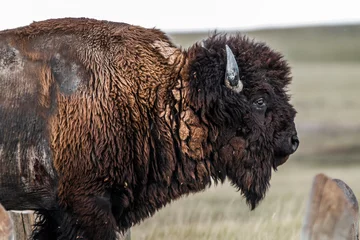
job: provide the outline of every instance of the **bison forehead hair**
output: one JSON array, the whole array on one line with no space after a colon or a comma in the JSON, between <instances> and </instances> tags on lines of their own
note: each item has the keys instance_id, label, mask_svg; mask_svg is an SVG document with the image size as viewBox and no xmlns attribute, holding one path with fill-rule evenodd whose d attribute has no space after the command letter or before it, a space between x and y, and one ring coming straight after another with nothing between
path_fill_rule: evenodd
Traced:
<instances>
[{"instance_id":1,"label":"bison forehead hair","mask_svg":"<svg viewBox=\"0 0 360 240\"><path fill-rule=\"evenodd\" d=\"M189 90L188 99L189 103L201 118L203 123L208 125L209 133L209 139L213 139L212 162L216 170L213 176L217 179L224 180L226 176L230 178L233 184L238 187L246 198L253 209L264 196L270 180L272 167L276 170L277 166L283 163L295 149L293 137L297 139L294 124L294 119L296 112L289 102L290 97L286 93L286 87L291 82L290 69L287 63L281 54L272 50L263 43L257 43L244 36L238 35L229 36L225 35L215 35L190 48L188 52L190 61L188 73L189 77ZM235 57L239 72L239 78L244 88L240 93L226 86L225 81L227 60L225 46L229 46Z\"/></svg>"}]
</instances>

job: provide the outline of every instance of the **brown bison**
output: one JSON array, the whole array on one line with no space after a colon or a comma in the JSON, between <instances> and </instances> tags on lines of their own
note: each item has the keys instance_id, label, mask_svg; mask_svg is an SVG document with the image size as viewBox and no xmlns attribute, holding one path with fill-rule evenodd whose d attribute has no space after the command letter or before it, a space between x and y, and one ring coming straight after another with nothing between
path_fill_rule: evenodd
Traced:
<instances>
[{"instance_id":1,"label":"brown bison","mask_svg":"<svg viewBox=\"0 0 360 240\"><path fill-rule=\"evenodd\" d=\"M37 210L41 216L33 235L33 239L115 239L116 231L123 231L151 215L171 201L189 193L198 192L210 186L212 181L223 183L227 177L239 190L253 209L265 195L272 172L296 150L299 143L294 123L295 111L290 104L286 89L291 80L290 69L281 54L273 51L263 43L257 43L239 34L229 36L216 34L186 50L182 50L175 46L163 32L125 24L87 19L58 19L34 23L25 27L0 32L0 201L7 210Z\"/></svg>"},{"instance_id":2,"label":"brown bison","mask_svg":"<svg viewBox=\"0 0 360 240\"><path fill-rule=\"evenodd\" d=\"M14 239L13 232L13 224L10 216L2 206L0 203L0 239L3 240L12 240Z\"/></svg>"}]
</instances>

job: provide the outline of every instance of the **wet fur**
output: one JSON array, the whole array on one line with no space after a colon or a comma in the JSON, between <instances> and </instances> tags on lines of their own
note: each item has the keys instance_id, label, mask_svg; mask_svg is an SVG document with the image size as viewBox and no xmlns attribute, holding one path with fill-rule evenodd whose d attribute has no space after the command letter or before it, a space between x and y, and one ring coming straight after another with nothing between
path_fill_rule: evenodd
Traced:
<instances>
[{"instance_id":1,"label":"wet fur","mask_svg":"<svg viewBox=\"0 0 360 240\"><path fill-rule=\"evenodd\" d=\"M57 199L54 204L56 210L40 210L41 217L34 232L33 239L115 239L115 231L123 231L150 216L170 202L184 195L201 191L211 185L211 179L221 183L228 177L245 197L250 206L254 208L264 196L268 188L277 149L281 148L283 137L292 134L295 111L289 103L285 88L290 82L290 70L280 54L273 51L264 44L254 42L240 35L215 35L208 38L203 45L196 44L187 50L181 50L174 46L165 34L155 29L149 29L123 24L87 19L61 19L34 23L26 27L3 32L27 59L41 63L41 94L38 101L44 108L52 159L58 176ZM244 90L239 95L224 86L226 60L225 43L231 48L238 63ZM257 95L266 93L271 100L271 105L265 119L253 111L252 102Z\"/></svg>"}]
</instances>

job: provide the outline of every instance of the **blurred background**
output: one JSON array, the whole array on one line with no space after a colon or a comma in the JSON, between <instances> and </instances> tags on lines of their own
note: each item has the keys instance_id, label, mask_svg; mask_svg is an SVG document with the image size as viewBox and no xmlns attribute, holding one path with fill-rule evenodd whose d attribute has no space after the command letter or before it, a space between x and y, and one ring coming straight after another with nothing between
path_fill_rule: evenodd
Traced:
<instances>
[{"instance_id":1,"label":"blurred background","mask_svg":"<svg viewBox=\"0 0 360 240\"><path fill-rule=\"evenodd\" d=\"M356 1L345 0L334 3L327 1L293 1L277 0L231 1L227 0L217 1L166 1L162 0L150 1L99 1L67 0L54 2L42 0L30 1L14 0L2 3L2 13L0 17L0 29L11 28L28 24L33 21L62 17L88 17L159 28L167 32L176 44L185 48L206 37L214 31L231 33L241 32L258 41L265 42L274 49L283 53L292 68L293 82L289 89L292 96L292 102L298 112L296 122L301 144L298 151L272 177L270 189L265 199L256 210L250 211L239 193L227 183L221 186L213 187L203 193L188 196L170 204L152 217L132 229L132 237L137 240L224 239L233 240L237 239L286 240L299 239L301 226L313 177L318 173L325 173L331 177L343 179L360 199L360 19Z\"/></svg>"}]
</instances>

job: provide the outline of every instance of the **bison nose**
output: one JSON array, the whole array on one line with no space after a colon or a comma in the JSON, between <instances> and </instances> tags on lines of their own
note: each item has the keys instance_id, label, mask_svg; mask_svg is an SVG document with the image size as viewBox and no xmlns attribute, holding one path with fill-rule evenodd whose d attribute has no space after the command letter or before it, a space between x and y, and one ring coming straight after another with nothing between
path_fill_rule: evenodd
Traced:
<instances>
[{"instance_id":1,"label":"bison nose","mask_svg":"<svg viewBox=\"0 0 360 240\"><path fill-rule=\"evenodd\" d=\"M299 140L297 136L298 135L293 135L291 139L292 150L294 153L297 149L299 145Z\"/></svg>"}]
</instances>

